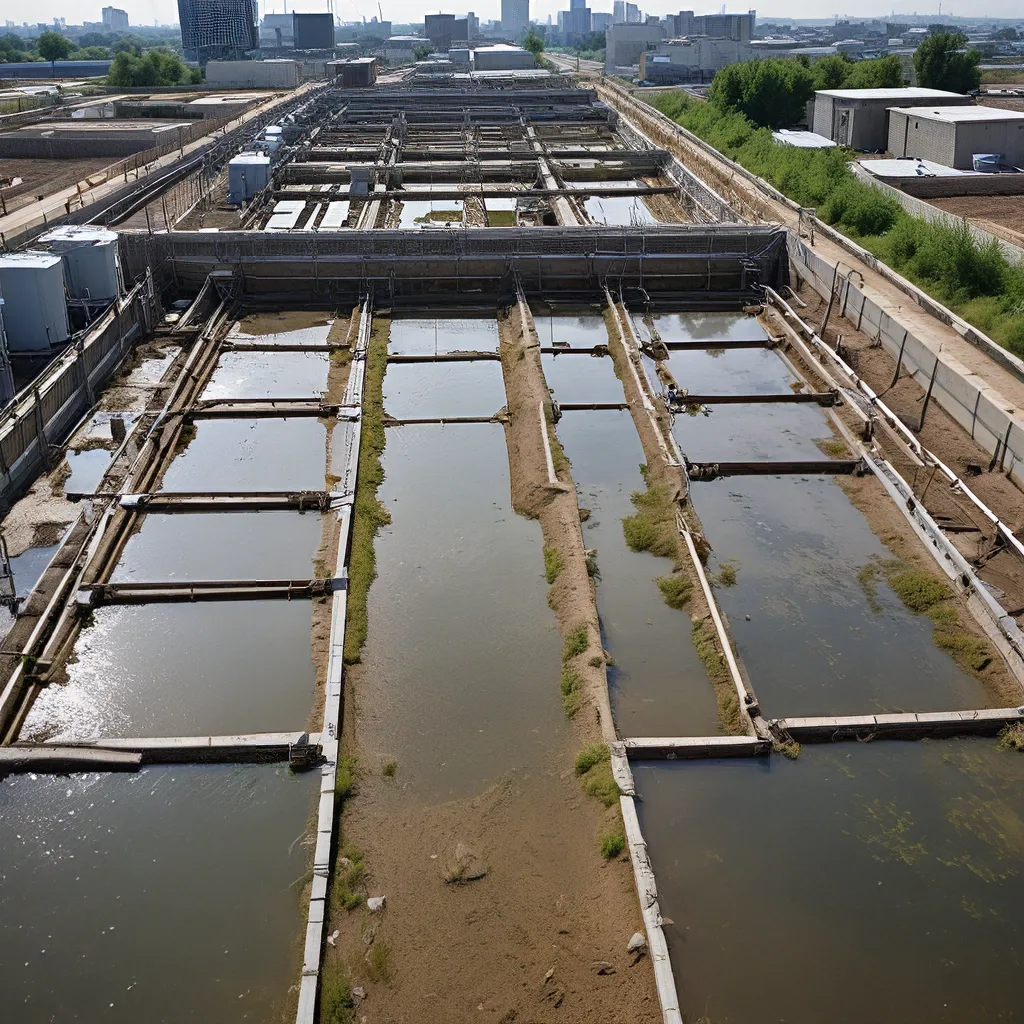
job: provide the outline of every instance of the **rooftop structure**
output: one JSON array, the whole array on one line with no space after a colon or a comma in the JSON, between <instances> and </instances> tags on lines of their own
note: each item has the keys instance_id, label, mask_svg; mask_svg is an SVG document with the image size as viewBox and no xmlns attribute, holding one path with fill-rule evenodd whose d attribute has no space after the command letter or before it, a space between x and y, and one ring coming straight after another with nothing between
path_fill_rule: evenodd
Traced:
<instances>
[{"instance_id":1,"label":"rooftop structure","mask_svg":"<svg viewBox=\"0 0 1024 1024\"><path fill-rule=\"evenodd\" d=\"M961 170L973 169L975 156L992 155L997 158L990 162L1024 169L1024 113L983 106L949 107L919 107L889 110L888 152L895 157L918 157Z\"/></svg>"},{"instance_id":2,"label":"rooftop structure","mask_svg":"<svg viewBox=\"0 0 1024 1024\"><path fill-rule=\"evenodd\" d=\"M889 120L888 110L895 107L912 106L924 101L937 105L966 105L973 102L970 96L939 90L909 87L895 88L821 90L815 93L812 127L815 133L856 150L864 152L881 152L887 148Z\"/></svg>"}]
</instances>

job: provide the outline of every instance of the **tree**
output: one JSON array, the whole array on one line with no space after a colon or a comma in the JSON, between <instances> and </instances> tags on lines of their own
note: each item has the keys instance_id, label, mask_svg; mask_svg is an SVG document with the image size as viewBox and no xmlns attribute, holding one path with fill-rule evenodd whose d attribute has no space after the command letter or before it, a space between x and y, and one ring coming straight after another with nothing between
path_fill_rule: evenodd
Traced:
<instances>
[{"instance_id":1,"label":"tree","mask_svg":"<svg viewBox=\"0 0 1024 1024\"><path fill-rule=\"evenodd\" d=\"M73 53L76 60L102 60L109 59L110 54L107 47L93 45L80 48Z\"/></svg>"},{"instance_id":2,"label":"tree","mask_svg":"<svg viewBox=\"0 0 1024 1024\"><path fill-rule=\"evenodd\" d=\"M811 69L813 74L815 90L834 90L842 87L847 79L852 63L844 54L826 57L816 62Z\"/></svg>"},{"instance_id":3,"label":"tree","mask_svg":"<svg viewBox=\"0 0 1024 1024\"><path fill-rule=\"evenodd\" d=\"M432 48L428 45L417 45L413 51L413 56L415 61L422 61L429 57L430 53L432 52Z\"/></svg>"},{"instance_id":4,"label":"tree","mask_svg":"<svg viewBox=\"0 0 1024 1024\"><path fill-rule=\"evenodd\" d=\"M1016 28L1011 26L1009 27L1004 27L999 29L993 34L993 38L997 40L1012 41L1016 41L1020 38Z\"/></svg>"},{"instance_id":5,"label":"tree","mask_svg":"<svg viewBox=\"0 0 1024 1024\"><path fill-rule=\"evenodd\" d=\"M914 53L913 59L919 86L965 93L978 90L981 80L981 72L978 66L980 55L976 50L964 50L968 39L961 33L941 33L925 39Z\"/></svg>"},{"instance_id":6,"label":"tree","mask_svg":"<svg viewBox=\"0 0 1024 1024\"><path fill-rule=\"evenodd\" d=\"M41 57L52 64L59 60L66 60L70 55L74 47L72 42L60 34L52 31L45 31L38 37L36 48Z\"/></svg>"},{"instance_id":7,"label":"tree","mask_svg":"<svg viewBox=\"0 0 1024 1024\"><path fill-rule=\"evenodd\" d=\"M782 58L769 58L728 65L716 73L708 93L708 100L720 109L738 111L758 126L773 128L786 127L804 120L807 104L814 92L814 82L811 71L795 60Z\"/></svg>"},{"instance_id":8,"label":"tree","mask_svg":"<svg viewBox=\"0 0 1024 1024\"><path fill-rule=\"evenodd\" d=\"M537 59L544 50L544 39L531 27L524 35L522 39L522 44L523 48L533 54Z\"/></svg>"},{"instance_id":9,"label":"tree","mask_svg":"<svg viewBox=\"0 0 1024 1024\"><path fill-rule=\"evenodd\" d=\"M897 88L903 86L903 73L902 62L897 55L887 57L861 61L851 64L849 73L844 83L844 88Z\"/></svg>"},{"instance_id":10,"label":"tree","mask_svg":"<svg viewBox=\"0 0 1024 1024\"><path fill-rule=\"evenodd\" d=\"M142 58L127 52L121 52L115 56L110 71L107 76L107 84L119 87L144 87L195 84L202 80L199 70L189 68L176 53L162 49L154 49L147 52Z\"/></svg>"}]
</instances>

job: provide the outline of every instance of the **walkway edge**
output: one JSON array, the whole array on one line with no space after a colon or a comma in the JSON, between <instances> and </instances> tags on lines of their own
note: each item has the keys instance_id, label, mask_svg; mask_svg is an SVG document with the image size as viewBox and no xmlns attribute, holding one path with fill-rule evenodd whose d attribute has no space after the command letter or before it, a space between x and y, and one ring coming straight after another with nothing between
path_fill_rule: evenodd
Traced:
<instances>
[{"instance_id":1,"label":"walkway edge","mask_svg":"<svg viewBox=\"0 0 1024 1024\"><path fill-rule=\"evenodd\" d=\"M322 768L312 883L307 920L296 1024L315 1024L319 981L327 912L327 898L336 813L336 782L340 745L340 728L343 682L347 595L347 588L333 592L323 725L320 734L325 761ZM372 302L368 296L361 309L357 339L343 404L362 407L366 360L372 321ZM361 417L354 422L349 438L342 477L342 490L354 494L357 481L362 421ZM353 522L352 507L347 505L338 512L339 534L335 576L348 580L348 555Z\"/></svg>"}]
</instances>

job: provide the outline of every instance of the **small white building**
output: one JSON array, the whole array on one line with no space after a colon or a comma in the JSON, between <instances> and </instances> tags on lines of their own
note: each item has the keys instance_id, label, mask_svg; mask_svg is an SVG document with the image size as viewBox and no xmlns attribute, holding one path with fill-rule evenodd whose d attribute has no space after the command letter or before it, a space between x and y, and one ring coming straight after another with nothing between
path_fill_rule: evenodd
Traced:
<instances>
[{"instance_id":1,"label":"small white building","mask_svg":"<svg viewBox=\"0 0 1024 1024\"><path fill-rule=\"evenodd\" d=\"M889 111L889 153L895 157L916 157L961 170L972 170L974 154L999 154L1003 163L1024 168L1024 113L979 105L959 107L913 107Z\"/></svg>"},{"instance_id":2,"label":"small white building","mask_svg":"<svg viewBox=\"0 0 1024 1024\"><path fill-rule=\"evenodd\" d=\"M969 104L973 101L970 96L939 90L914 87L891 88L819 90L815 94L812 130L817 134L861 152L880 152L885 150L888 141L889 109L926 104L937 106Z\"/></svg>"}]
</instances>

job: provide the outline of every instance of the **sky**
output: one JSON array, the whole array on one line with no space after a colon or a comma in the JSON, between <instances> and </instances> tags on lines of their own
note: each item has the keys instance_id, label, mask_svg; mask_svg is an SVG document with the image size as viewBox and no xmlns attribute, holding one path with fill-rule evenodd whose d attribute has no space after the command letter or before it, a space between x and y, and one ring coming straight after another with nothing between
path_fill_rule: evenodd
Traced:
<instances>
[{"instance_id":1,"label":"sky","mask_svg":"<svg viewBox=\"0 0 1024 1024\"><path fill-rule=\"evenodd\" d=\"M177 0L37 0L29 6L4 0L2 17L20 23L30 17L33 22L50 21L55 17L64 17L68 23L79 24L85 20L101 21L100 9L106 2L127 10L131 24L153 25L155 19L164 24L177 22ZM828 18L837 14L849 16L823 2L808 4L799 0L772 0L762 7L753 0L760 21L781 17ZM1024 4L1019 0L980 0L972 5L960 1L942 5L945 14L1024 19ZM893 14L930 13L938 8L936 0L908 0L886 3L881 0L869 0L855 9L854 18L883 17ZM661 14L692 8L699 14L721 9L719 4L702 3L692 0L653 0L647 5L640 0L640 8L648 13ZM394 0L390 4L381 0L385 17L400 23L422 21L424 6L419 0ZM377 0L334 0L334 12L345 21L368 19L377 13ZM443 8L461 13L471 7L482 21L498 19L501 0L455 0ZM541 21L568 5L568 0L531 0L531 16ZM288 0L288 11L322 12L328 10L327 0ZM260 13L281 13L284 9L284 0L260 0ZM591 0L592 10L612 12L612 0ZM727 10L743 11L745 3L729 3ZM430 9L436 9L436 0L431 0Z\"/></svg>"}]
</instances>

